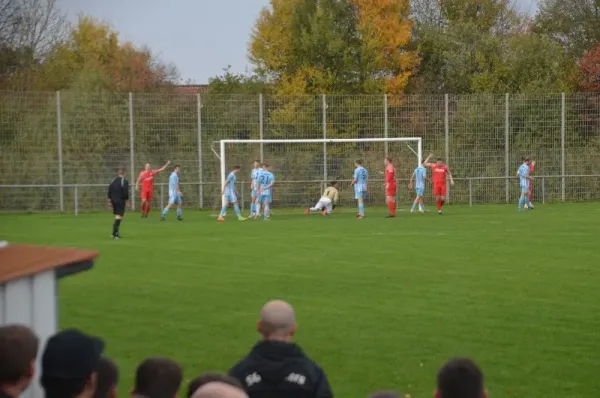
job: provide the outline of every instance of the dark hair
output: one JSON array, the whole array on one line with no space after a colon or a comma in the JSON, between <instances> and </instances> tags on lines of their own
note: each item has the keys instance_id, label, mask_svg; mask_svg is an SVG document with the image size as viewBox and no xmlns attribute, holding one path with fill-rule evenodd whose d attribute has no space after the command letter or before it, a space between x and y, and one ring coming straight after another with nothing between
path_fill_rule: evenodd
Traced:
<instances>
[{"instance_id":1,"label":"dark hair","mask_svg":"<svg viewBox=\"0 0 600 398\"><path fill-rule=\"evenodd\" d=\"M187 390L187 397L191 398L196 391L201 387L209 383L214 382L220 382L232 386L236 387L243 390L242 384L236 379L230 376L214 372L207 372L189 382Z\"/></svg>"},{"instance_id":2,"label":"dark hair","mask_svg":"<svg viewBox=\"0 0 600 398\"><path fill-rule=\"evenodd\" d=\"M119 168L117 172L119 176L120 175L124 175L125 173L125 172L124 168Z\"/></svg>"},{"instance_id":3,"label":"dark hair","mask_svg":"<svg viewBox=\"0 0 600 398\"><path fill-rule=\"evenodd\" d=\"M353 162L359 165L362 165L362 160L358 159Z\"/></svg>"},{"instance_id":4,"label":"dark hair","mask_svg":"<svg viewBox=\"0 0 600 398\"><path fill-rule=\"evenodd\" d=\"M97 383L93 398L111 398L111 392L115 389L118 384L119 374L118 369L114 362L107 358L101 358L97 368Z\"/></svg>"},{"instance_id":5,"label":"dark hair","mask_svg":"<svg viewBox=\"0 0 600 398\"><path fill-rule=\"evenodd\" d=\"M237 170L241 169L241 166L237 165L233 167L233 170Z\"/></svg>"},{"instance_id":6,"label":"dark hair","mask_svg":"<svg viewBox=\"0 0 600 398\"><path fill-rule=\"evenodd\" d=\"M260 160L256 159L252 162L255 163L259 163L260 165Z\"/></svg>"},{"instance_id":7,"label":"dark hair","mask_svg":"<svg viewBox=\"0 0 600 398\"><path fill-rule=\"evenodd\" d=\"M178 168L180 168L180 166L181 165L177 164L173 167L173 171L174 170Z\"/></svg>"},{"instance_id":8,"label":"dark hair","mask_svg":"<svg viewBox=\"0 0 600 398\"><path fill-rule=\"evenodd\" d=\"M331 181L330 184L330 186L333 186L337 184L339 182L335 181Z\"/></svg>"},{"instance_id":9,"label":"dark hair","mask_svg":"<svg viewBox=\"0 0 600 398\"><path fill-rule=\"evenodd\" d=\"M475 362L468 358L455 358L448 361L439 371L437 375L437 388L441 398L482 398L484 391L484 377L482 372Z\"/></svg>"},{"instance_id":10,"label":"dark hair","mask_svg":"<svg viewBox=\"0 0 600 398\"><path fill-rule=\"evenodd\" d=\"M90 378L90 376L83 378L72 378L64 379L48 377L47 378L43 374L40 382L44 390L44 394L45 398L56 398L73 397L77 396L83 392Z\"/></svg>"},{"instance_id":11,"label":"dark hair","mask_svg":"<svg viewBox=\"0 0 600 398\"><path fill-rule=\"evenodd\" d=\"M177 363L167 358L148 358L139 365L136 371L134 387L134 392L147 398L171 398L177 393L182 381L182 369Z\"/></svg>"},{"instance_id":12,"label":"dark hair","mask_svg":"<svg viewBox=\"0 0 600 398\"><path fill-rule=\"evenodd\" d=\"M390 392L377 392L370 395L369 398L400 398L400 396L398 393L389 391Z\"/></svg>"},{"instance_id":13,"label":"dark hair","mask_svg":"<svg viewBox=\"0 0 600 398\"><path fill-rule=\"evenodd\" d=\"M267 163L263 163L262 166L263 168L267 168L271 166Z\"/></svg>"},{"instance_id":14,"label":"dark hair","mask_svg":"<svg viewBox=\"0 0 600 398\"><path fill-rule=\"evenodd\" d=\"M27 327L18 325L4 326L0 328L0 384L13 384L18 382L22 379L29 376L29 372L32 361L36 359L39 346L39 340L32 330Z\"/></svg>"},{"instance_id":15,"label":"dark hair","mask_svg":"<svg viewBox=\"0 0 600 398\"><path fill-rule=\"evenodd\" d=\"M389 157L385 157L386 160L391 163L393 162L391 157L387 156Z\"/></svg>"}]
</instances>

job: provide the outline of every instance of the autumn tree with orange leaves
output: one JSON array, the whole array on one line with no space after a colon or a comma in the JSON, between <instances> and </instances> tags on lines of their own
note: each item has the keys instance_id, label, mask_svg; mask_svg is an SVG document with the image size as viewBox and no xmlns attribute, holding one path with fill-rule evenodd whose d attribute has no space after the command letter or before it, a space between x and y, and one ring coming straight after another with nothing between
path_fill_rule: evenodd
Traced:
<instances>
[{"instance_id":1,"label":"autumn tree with orange leaves","mask_svg":"<svg viewBox=\"0 0 600 398\"><path fill-rule=\"evenodd\" d=\"M418 64L417 53L408 49L412 33L412 24L409 18L409 0L324 0L317 2L310 0L271 0L270 6L263 9L254 27L249 48L249 56L257 71L275 84L278 92L287 94L308 93L379 93L384 92L394 94L402 93Z\"/></svg>"}]
</instances>

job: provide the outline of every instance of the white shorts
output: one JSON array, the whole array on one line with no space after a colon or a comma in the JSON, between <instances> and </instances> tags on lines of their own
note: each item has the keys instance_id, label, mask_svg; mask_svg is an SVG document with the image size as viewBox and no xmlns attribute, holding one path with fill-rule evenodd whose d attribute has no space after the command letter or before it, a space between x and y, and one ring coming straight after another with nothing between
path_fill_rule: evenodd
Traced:
<instances>
[{"instance_id":1,"label":"white shorts","mask_svg":"<svg viewBox=\"0 0 600 398\"><path fill-rule=\"evenodd\" d=\"M327 197L322 197L319 201L315 207L321 209L325 208L328 212L331 212L333 210L332 203L331 199Z\"/></svg>"}]
</instances>

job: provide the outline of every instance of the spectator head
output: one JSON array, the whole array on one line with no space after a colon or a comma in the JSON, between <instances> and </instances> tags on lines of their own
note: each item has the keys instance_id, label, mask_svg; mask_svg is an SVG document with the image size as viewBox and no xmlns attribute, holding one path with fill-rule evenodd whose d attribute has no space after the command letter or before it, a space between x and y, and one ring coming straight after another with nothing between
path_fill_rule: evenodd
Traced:
<instances>
[{"instance_id":1,"label":"spectator head","mask_svg":"<svg viewBox=\"0 0 600 398\"><path fill-rule=\"evenodd\" d=\"M0 328L0 390L4 391L6 395L18 396L28 387L35 373L35 362L39 346L39 340L32 330L24 326L16 325L4 326Z\"/></svg>"},{"instance_id":2,"label":"spectator head","mask_svg":"<svg viewBox=\"0 0 600 398\"><path fill-rule=\"evenodd\" d=\"M97 378L97 371L105 344L100 339L89 336L75 329L69 329L57 333L48 340L42 357L42 369L41 384L44 390L46 398L59 398L70 397L91 398L96 388Z\"/></svg>"},{"instance_id":3,"label":"spectator head","mask_svg":"<svg viewBox=\"0 0 600 398\"><path fill-rule=\"evenodd\" d=\"M243 389L241 383L236 379L228 375L224 375L219 373L212 372L208 372L192 380L188 385L187 394L187 398L191 398L198 389L206 384L213 382L218 382L226 384Z\"/></svg>"},{"instance_id":4,"label":"spectator head","mask_svg":"<svg viewBox=\"0 0 600 398\"><path fill-rule=\"evenodd\" d=\"M201 387L193 394L192 398L248 398L247 394L243 390L238 387L233 386L229 384L224 383L215 381L216 382L210 382L206 384Z\"/></svg>"},{"instance_id":5,"label":"spectator head","mask_svg":"<svg viewBox=\"0 0 600 398\"><path fill-rule=\"evenodd\" d=\"M400 398L400 396L398 393L389 391L386 391L382 392L377 392L370 395L369 398Z\"/></svg>"},{"instance_id":6,"label":"spectator head","mask_svg":"<svg viewBox=\"0 0 600 398\"><path fill-rule=\"evenodd\" d=\"M448 361L439 371L437 375L437 388L435 394L435 398L487 398L487 393L484 387L484 377L482 372L475 362L467 358L455 358Z\"/></svg>"},{"instance_id":7,"label":"spectator head","mask_svg":"<svg viewBox=\"0 0 600 398\"><path fill-rule=\"evenodd\" d=\"M290 341L294 335L296 331L295 313L293 307L286 302L278 300L274 300L267 303L262 309L260 315L260 319L258 323L258 332L263 335L265 340L273 340Z\"/></svg>"},{"instance_id":8,"label":"spectator head","mask_svg":"<svg viewBox=\"0 0 600 398\"><path fill-rule=\"evenodd\" d=\"M142 396L148 398L172 398L176 396L182 381L182 368L175 362L166 358L150 358L143 361L138 367L136 371L134 387L132 395L137 396Z\"/></svg>"},{"instance_id":9,"label":"spectator head","mask_svg":"<svg viewBox=\"0 0 600 398\"><path fill-rule=\"evenodd\" d=\"M107 358L103 357L100 361L97 368L97 383L95 392L92 398L117 398L117 388L119 376L118 369L114 362Z\"/></svg>"}]
</instances>

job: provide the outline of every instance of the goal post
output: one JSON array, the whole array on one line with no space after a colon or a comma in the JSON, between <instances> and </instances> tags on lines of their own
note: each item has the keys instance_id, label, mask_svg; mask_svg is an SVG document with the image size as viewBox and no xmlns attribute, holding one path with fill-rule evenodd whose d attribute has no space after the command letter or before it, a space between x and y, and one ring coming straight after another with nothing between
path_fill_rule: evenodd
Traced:
<instances>
[{"instance_id":1,"label":"goal post","mask_svg":"<svg viewBox=\"0 0 600 398\"><path fill-rule=\"evenodd\" d=\"M223 185L231 168L236 165L243 166L237 180L242 184L249 184L252 160L263 160L272 166L275 179L274 200L276 204L287 206L303 205L317 198L330 180L343 181L341 193L348 192L352 174L354 160L362 159L365 167L370 171L371 190L383 192L383 159L387 153L394 161L397 171L397 178L408 180L415 167L423 162L423 143L421 137L402 137L398 138L316 139L227 139L219 141L220 189ZM249 190L249 186L239 186L239 189Z\"/></svg>"}]
</instances>

